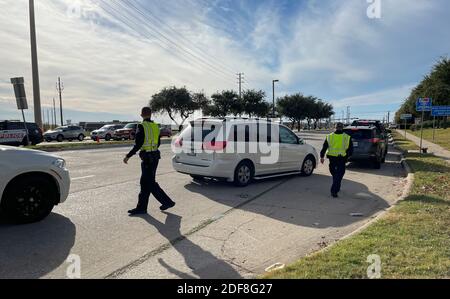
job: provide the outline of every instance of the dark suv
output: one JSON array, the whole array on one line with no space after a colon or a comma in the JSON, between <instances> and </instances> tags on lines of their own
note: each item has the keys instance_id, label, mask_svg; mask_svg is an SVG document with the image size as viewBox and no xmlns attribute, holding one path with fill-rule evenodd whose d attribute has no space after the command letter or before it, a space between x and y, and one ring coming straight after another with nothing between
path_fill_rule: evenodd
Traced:
<instances>
[{"instance_id":1,"label":"dark suv","mask_svg":"<svg viewBox=\"0 0 450 299\"><path fill-rule=\"evenodd\" d=\"M351 136L353 141L354 149L353 155L351 156L350 161L368 161L372 162L375 169L381 169L381 164L385 162L388 150L388 145L386 140L383 134L381 134L375 126L351 126L344 129L345 133Z\"/></svg>"},{"instance_id":2,"label":"dark suv","mask_svg":"<svg viewBox=\"0 0 450 299\"><path fill-rule=\"evenodd\" d=\"M28 132L31 145L36 145L44 141L42 129L35 123L28 123L26 124ZM8 135L9 132L21 132L19 131L25 132L25 130L23 122L17 121L0 121L0 131L2 131L4 136ZM17 146L26 144L26 136L22 135L21 140L10 138L6 141L0 138L0 144ZM15 134L18 136L19 136L19 134Z\"/></svg>"}]
</instances>

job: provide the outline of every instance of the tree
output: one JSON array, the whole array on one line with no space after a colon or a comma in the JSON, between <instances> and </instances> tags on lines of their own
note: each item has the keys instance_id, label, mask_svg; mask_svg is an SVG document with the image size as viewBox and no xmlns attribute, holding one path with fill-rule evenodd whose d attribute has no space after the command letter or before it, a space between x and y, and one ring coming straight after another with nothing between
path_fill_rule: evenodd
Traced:
<instances>
[{"instance_id":1,"label":"tree","mask_svg":"<svg viewBox=\"0 0 450 299\"><path fill-rule=\"evenodd\" d=\"M416 102L418 98L428 97L433 99L433 105L436 106L442 105L443 106L450 105L450 59L445 57L439 60L433 67L430 73L424 77L422 81L413 89L409 97L406 99L396 115L396 122L399 123L401 122L400 118L401 114L413 114L414 117L420 117L421 113L416 111ZM430 118L430 112L425 113L426 118Z\"/></svg>"},{"instance_id":2,"label":"tree","mask_svg":"<svg viewBox=\"0 0 450 299\"><path fill-rule=\"evenodd\" d=\"M243 92L242 99L243 110L250 118L255 116L258 117L265 117L269 114L270 106L265 100L265 92L260 90L261 91L252 90L248 90Z\"/></svg>"},{"instance_id":3,"label":"tree","mask_svg":"<svg viewBox=\"0 0 450 299\"><path fill-rule=\"evenodd\" d=\"M202 93L192 94L185 88L169 87L171 88L165 88L158 93L152 96L150 103L150 106L155 113L167 113L172 120L178 125L182 126L189 117L197 110L201 109L208 100ZM181 119L181 123L178 122L176 118L178 115Z\"/></svg>"},{"instance_id":4,"label":"tree","mask_svg":"<svg viewBox=\"0 0 450 299\"><path fill-rule=\"evenodd\" d=\"M315 99L310 99L314 101L314 106L311 112L312 119L314 120L314 128L318 128L318 123L323 119L328 119L334 114L333 107L331 104L326 103L319 99L313 98Z\"/></svg>"},{"instance_id":5,"label":"tree","mask_svg":"<svg viewBox=\"0 0 450 299\"><path fill-rule=\"evenodd\" d=\"M222 118L227 116L231 114L236 116L242 114L243 108L242 102L239 98L237 93L234 91L223 91L220 93L216 93L211 96L211 101L212 103L208 105L203 109L203 113L208 116L216 117L220 117Z\"/></svg>"},{"instance_id":6,"label":"tree","mask_svg":"<svg viewBox=\"0 0 450 299\"><path fill-rule=\"evenodd\" d=\"M306 119L308 122L308 126L310 127L312 121L315 121L315 125L321 119L332 117L330 116L334 114L333 110L333 106L318 99L312 96L305 96L300 93L292 95L288 95L282 98L278 99L277 104L277 108L280 115L286 117L291 121L293 130L297 126L299 129L301 126L301 122Z\"/></svg>"},{"instance_id":7,"label":"tree","mask_svg":"<svg viewBox=\"0 0 450 299\"><path fill-rule=\"evenodd\" d=\"M292 123L292 128L293 130L297 124L300 129L301 122L307 118L310 112L310 105L308 104L308 100L302 93L298 93L293 95L288 95L282 98L278 99L277 104L277 108L280 115L288 118Z\"/></svg>"}]
</instances>

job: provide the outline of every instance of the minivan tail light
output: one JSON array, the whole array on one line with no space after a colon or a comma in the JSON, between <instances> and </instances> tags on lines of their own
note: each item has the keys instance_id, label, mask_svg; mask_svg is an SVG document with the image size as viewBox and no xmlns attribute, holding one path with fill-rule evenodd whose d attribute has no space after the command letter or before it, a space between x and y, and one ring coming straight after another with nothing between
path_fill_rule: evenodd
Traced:
<instances>
[{"instance_id":1,"label":"minivan tail light","mask_svg":"<svg viewBox=\"0 0 450 299\"><path fill-rule=\"evenodd\" d=\"M175 142L175 146L179 148L181 148L183 145L183 138L179 137L181 138L178 138Z\"/></svg>"},{"instance_id":2,"label":"minivan tail light","mask_svg":"<svg viewBox=\"0 0 450 299\"><path fill-rule=\"evenodd\" d=\"M203 145L203 149L206 150L212 150L214 151L219 150L223 150L227 147L227 143L226 141L223 141L219 142L205 142Z\"/></svg>"},{"instance_id":3,"label":"minivan tail light","mask_svg":"<svg viewBox=\"0 0 450 299\"><path fill-rule=\"evenodd\" d=\"M373 138L368 140L370 141L368 142L375 144L380 142L382 140L378 138Z\"/></svg>"}]
</instances>

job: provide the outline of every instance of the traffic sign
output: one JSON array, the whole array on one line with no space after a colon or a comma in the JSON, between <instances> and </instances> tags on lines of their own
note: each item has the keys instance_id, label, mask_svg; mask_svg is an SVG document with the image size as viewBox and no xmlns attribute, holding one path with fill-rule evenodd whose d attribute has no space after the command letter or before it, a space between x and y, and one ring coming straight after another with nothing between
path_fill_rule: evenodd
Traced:
<instances>
[{"instance_id":1,"label":"traffic sign","mask_svg":"<svg viewBox=\"0 0 450 299\"><path fill-rule=\"evenodd\" d=\"M411 114L402 114L401 116L401 120L408 120L413 118L413 115Z\"/></svg>"},{"instance_id":2,"label":"traffic sign","mask_svg":"<svg viewBox=\"0 0 450 299\"><path fill-rule=\"evenodd\" d=\"M420 112L424 112L431 111L432 105L432 99L430 98L419 98L416 103L416 111Z\"/></svg>"},{"instance_id":3,"label":"traffic sign","mask_svg":"<svg viewBox=\"0 0 450 299\"><path fill-rule=\"evenodd\" d=\"M450 106L435 106L433 107L432 108L432 116L437 117L441 117L450 116Z\"/></svg>"},{"instance_id":4,"label":"traffic sign","mask_svg":"<svg viewBox=\"0 0 450 299\"><path fill-rule=\"evenodd\" d=\"M23 76L18 78L11 78L11 82L13 85L17 104L17 108L20 110L27 110L28 108L27 100L24 85L24 80Z\"/></svg>"}]
</instances>

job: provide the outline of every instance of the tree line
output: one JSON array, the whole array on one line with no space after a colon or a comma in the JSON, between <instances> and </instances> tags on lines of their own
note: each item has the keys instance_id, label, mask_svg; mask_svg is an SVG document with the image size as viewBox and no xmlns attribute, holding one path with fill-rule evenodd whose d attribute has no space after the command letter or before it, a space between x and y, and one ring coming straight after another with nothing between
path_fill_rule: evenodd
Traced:
<instances>
[{"instance_id":1,"label":"tree line","mask_svg":"<svg viewBox=\"0 0 450 299\"><path fill-rule=\"evenodd\" d=\"M396 114L396 123L402 123L401 116L403 114L412 114L415 118L418 117L420 118L422 113L416 111L416 101L420 98L432 98L433 102L433 106L446 106L450 105L450 59L445 57L439 60L433 67L430 73L426 75L423 79L412 91L399 110ZM425 112L425 119L429 121L432 117L430 112Z\"/></svg>"},{"instance_id":2,"label":"tree line","mask_svg":"<svg viewBox=\"0 0 450 299\"><path fill-rule=\"evenodd\" d=\"M185 121L196 111L202 111L205 116L223 118L228 116L258 118L267 118L272 117L273 106L266 101L266 95L264 91L260 90L245 90L240 97L234 90L226 90L214 93L209 100L203 93L195 93L191 92L185 87L180 88L174 87L168 87L163 89L158 93L152 96L150 102L150 106L155 113L165 113L170 117L172 121L178 125L184 125ZM287 95L277 100L275 109L278 113L277 117L284 117L290 120L293 127L297 125L300 127L301 122L307 121L308 126L315 125L322 119L328 119L334 114L333 110L333 106L313 96L305 96L300 93L292 95Z\"/></svg>"}]
</instances>

